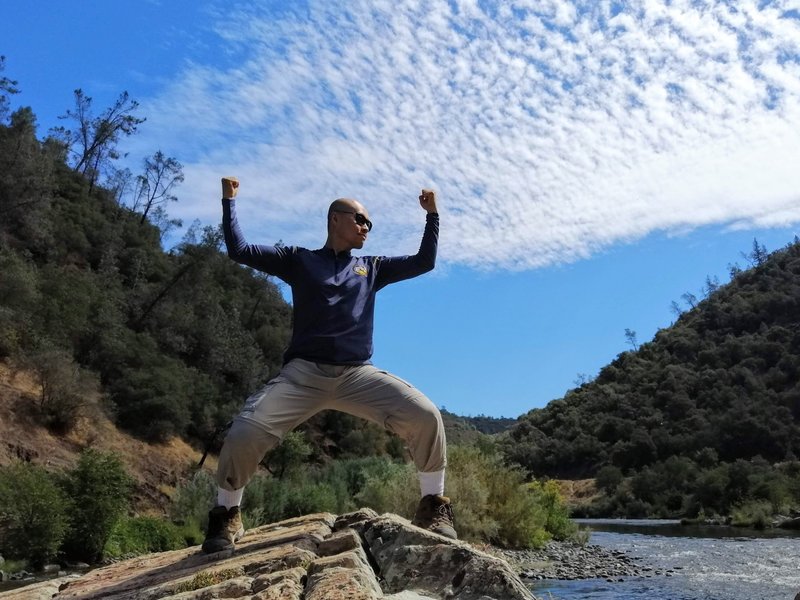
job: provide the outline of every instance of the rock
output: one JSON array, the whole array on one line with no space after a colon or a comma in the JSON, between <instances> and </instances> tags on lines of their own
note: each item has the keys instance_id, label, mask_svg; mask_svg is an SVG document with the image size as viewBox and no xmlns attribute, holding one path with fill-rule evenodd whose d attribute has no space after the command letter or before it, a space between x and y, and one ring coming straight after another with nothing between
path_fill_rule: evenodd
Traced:
<instances>
[{"instance_id":1,"label":"rock","mask_svg":"<svg viewBox=\"0 0 800 600\"><path fill-rule=\"evenodd\" d=\"M159 600L210 600L214 598L247 598L255 600L427 600L529 600L533 597L505 560L482 552L462 541L454 541L412 526L408 521L394 515L379 516L368 509L337 517L326 512L287 520L249 530L234 550L206 555L197 547L130 558L91 571L83 575L48 581L0 594L0 600Z\"/></svg>"},{"instance_id":2,"label":"rock","mask_svg":"<svg viewBox=\"0 0 800 600\"><path fill-rule=\"evenodd\" d=\"M389 592L398 592L406 590L418 591L437 598L452 598L462 600L489 598L501 598L505 600L530 599L532 595L505 561L475 549L465 542L455 541L414 526L404 519L395 515L385 515L370 521L364 533L367 546L380 570L380 574L384 581L384 589Z\"/></svg>"},{"instance_id":3,"label":"rock","mask_svg":"<svg viewBox=\"0 0 800 600\"><path fill-rule=\"evenodd\" d=\"M357 532L352 529L344 529L335 533L329 538L320 542L318 549L320 556L328 556L340 553L361 548L361 539Z\"/></svg>"},{"instance_id":4,"label":"rock","mask_svg":"<svg viewBox=\"0 0 800 600\"><path fill-rule=\"evenodd\" d=\"M58 596L59 591L62 586L71 581L77 579L80 575L73 574L65 577L47 580L43 582L35 583L8 592L0 593L0 597L4 600L48 600Z\"/></svg>"},{"instance_id":5,"label":"rock","mask_svg":"<svg viewBox=\"0 0 800 600\"><path fill-rule=\"evenodd\" d=\"M778 521L775 525L780 528L794 530L800 529L800 517L796 517L792 518L785 518Z\"/></svg>"}]
</instances>

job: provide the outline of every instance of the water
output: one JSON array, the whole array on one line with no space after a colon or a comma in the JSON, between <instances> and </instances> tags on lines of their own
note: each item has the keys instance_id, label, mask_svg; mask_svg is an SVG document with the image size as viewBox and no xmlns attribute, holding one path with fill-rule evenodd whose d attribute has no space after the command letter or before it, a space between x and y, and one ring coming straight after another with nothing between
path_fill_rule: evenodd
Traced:
<instances>
[{"instance_id":1,"label":"water","mask_svg":"<svg viewBox=\"0 0 800 600\"><path fill-rule=\"evenodd\" d=\"M624 550L640 564L671 573L649 577L632 577L613 583L602 580L555 581L538 582L530 587L538 598L557 600L793 600L800 589L800 535L796 532L777 531L768 533L721 527L683 527L674 521L581 520L581 524L592 529L591 542L613 550Z\"/></svg>"}]
</instances>

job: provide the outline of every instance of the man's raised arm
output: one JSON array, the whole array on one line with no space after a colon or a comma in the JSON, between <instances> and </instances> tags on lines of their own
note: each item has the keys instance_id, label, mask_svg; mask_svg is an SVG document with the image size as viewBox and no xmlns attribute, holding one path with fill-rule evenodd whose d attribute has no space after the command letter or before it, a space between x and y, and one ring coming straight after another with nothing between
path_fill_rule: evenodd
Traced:
<instances>
[{"instance_id":1,"label":"man's raised arm","mask_svg":"<svg viewBox=\"0 0 800 600\"><path fill-rule=\"evenodd\" d=\"M392 257L381 257L377 279L377 285L378 289L395 282L418 276L432 270L435 266L438 245L439 223L439 216L437 208L435 192L424 188L419 197L420 206L427 212L425 228L419 250L416 255Z\"/></svg>"},{"instance_id":2,"label":"man's raised arm","mask_svg":"<svg viewBox=\"0 0 800 600\"><path fill-rule=\"evenodd\" d=\"M223 232L228 254L231 259L269 274L278 276L286 282L290 276L290 269L291 251L286 248L278 248L271 246L248 244L245 240L236 216L235 198L239 188L239 180L234 177L222 177Z\"/></svg>"}]
</instances>

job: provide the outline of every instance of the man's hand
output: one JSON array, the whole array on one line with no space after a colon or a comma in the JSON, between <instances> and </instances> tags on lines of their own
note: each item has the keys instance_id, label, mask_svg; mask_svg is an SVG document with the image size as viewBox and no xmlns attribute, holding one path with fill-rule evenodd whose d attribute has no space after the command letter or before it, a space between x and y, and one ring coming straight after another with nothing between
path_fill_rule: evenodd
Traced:
<instances>
[{"instance_id":1,"label":"man's hand","mask_svg":"<svg viewBox=\"0 0 800 600\"><path fill-rule=\"evenodd\" d=\"M438 213L436 203L435 192L432 190L422 189L419 197L420 205L424 209L429 213Z\"/></svg>"},{"instance_id":2,"label":"man's hand","mask_svg":"<svg viewBox=\"0 0 800 600\"><path fill-rule=\"evenodd\" d=\"M221 181L222 181L222 197L225 199L234 199L238 191L239 181L237 177L223 177Z\"/></svg>"}]
</instances>

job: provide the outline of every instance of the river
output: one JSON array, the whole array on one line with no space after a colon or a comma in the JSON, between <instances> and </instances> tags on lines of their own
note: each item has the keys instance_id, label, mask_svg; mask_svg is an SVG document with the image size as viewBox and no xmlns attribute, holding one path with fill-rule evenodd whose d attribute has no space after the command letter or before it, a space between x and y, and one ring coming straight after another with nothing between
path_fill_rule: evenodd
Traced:
<instances>
[{"instance_id":1,"label":"river","mask_svg":"<svg viewBox=\"0 0 800 600\"><path fill-rule=\"evenodd\" d=\"M624 578L620 581L608 582L604 580L544 581L533 584L531 588L536 596L550 600L793 600L800 590L800 533L777 530L765 532L735 528L702 526L682 526L675 521L603 520L578 520L579 525L592 529L590 542L610 549L624 551L638 563L666 573L661 576Z\"/></svg>"}]
</instances>

